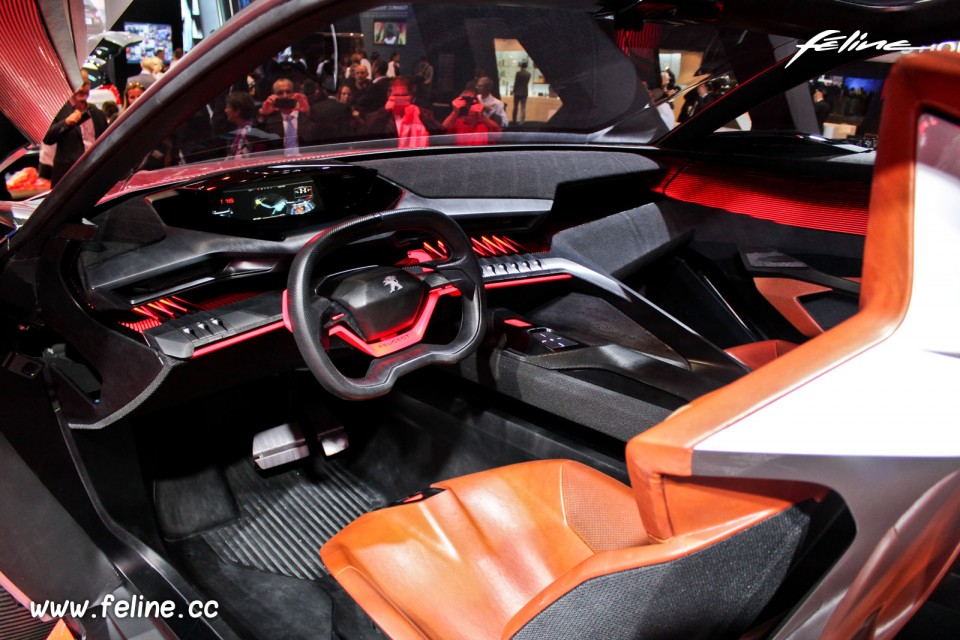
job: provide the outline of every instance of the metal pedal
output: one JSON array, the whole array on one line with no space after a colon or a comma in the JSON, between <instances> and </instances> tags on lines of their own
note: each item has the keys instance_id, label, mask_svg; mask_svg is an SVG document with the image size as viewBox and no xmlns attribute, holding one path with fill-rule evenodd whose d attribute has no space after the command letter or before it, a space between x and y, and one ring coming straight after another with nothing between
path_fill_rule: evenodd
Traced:
<instances>
[{"instance_id":1,"label":"metal pedal","mask_svg":"<svg viewBox=\"0 0 960 640\"><path fill-rule=\"evenodd\" d=\"M263 470L270 469L302 459L309 456L309 448L300 428L296 423L286 423L258 433L253 438L252 452L256 466Z\"/></svg>"},{"instance_id":2,"label":"metal pedal","mask_svg":"<svg viewBox=\"0 0 960 640\"><path fill-rule=\"evenodd\" d=\"M347 449L349 445L349 439L346 430L341 426L337 426L317 434L317 441L321 446L326 457L330 457Z\"/></svg>"}]
</instances>

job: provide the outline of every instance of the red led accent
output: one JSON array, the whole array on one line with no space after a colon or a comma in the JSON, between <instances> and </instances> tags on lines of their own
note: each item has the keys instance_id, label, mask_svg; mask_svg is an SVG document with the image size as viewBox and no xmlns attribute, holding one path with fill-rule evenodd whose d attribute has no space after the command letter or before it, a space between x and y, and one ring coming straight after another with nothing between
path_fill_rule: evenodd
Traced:
<instances>
[{"instance_id":1,"label":"red led accent","mask_svg":"<svg viewBox=\"0 0 960 640\"><path fill-rule=\"evenodd\" d=\"M430 255L436 258L444 259L448 256L445 251L434 247L428 242L424 242L423 247ZM442 243L439 243L441 247L442 247Z\"/></svg>"},{"instance_id":2,"label":"red led accent","mask_svg":"<svg viewBox=\"0 0 960 640\"><path fill-rule=\"evenodd\" d=\"M485 289L493 289L513 287L554 281L565 280L573 277L569 274L555 274L553 275L541 276L493 282L484 284ZM458 297L462 294L457 290L455 290L449 294L453 297Z\"/></svg>"},{"instance_id":3,"label":"red led accent","mask_svg":"<svg viewBox=\"0 0 960 640\"><path fill-rule=\"evenodd\" d=\"M526 252L523 248L506 236L492 236L493 241L507 250L512 253L517 253Z\"/></svg>"},{"instance_id":4,"label":"red led accent","mask_svg":"<svg viewBox=\"0 0 960 640\"><path fill-rule=\"evenodd\" d=\"M509 318L503 322L508 325L522 328L531 327L532 325L525 321L518 318Z\"/></svg>"},{"instance_id":5,"label":"red led accent","mask_svg":"<svg viewBox=\"0 0 960 640\"><path fill-rule=\"evenodd\" d=\"M434 257L425 249L416 249L407 252L408 260L413 260L412 264L419 264L423 262L428 262L434 260Z\"/></svg>"},{"instance_id":6,"label":"red led accent","mask_svg":"<svg viewBox=\"0 0 960 640\"><path fill-rule=\"evenodd\" d=\"M471 238L471 241L473 249L479 256L484 257L490 257L491 254L488 248L479 240L475 238Z\"/></svg>"},{"instance_id":7,"label":"red led accent","mask_svg":"<svg viewBox=\"0 0 960 640\"><path fill-rule=\"evenodd\" d=\"M176 303L177 298L165 298L159 301L159 302L167 306L172 307L176 309L185 313L189 312L188 308Z\"/></svg>"},{"instance_id":8,"label":"red led accent","mask_svg":"<svg viewBox=\"0 0 960 640\"><path fill-rule=\"evenodd\" d=\"M283 324L288 331L293 332L292 322L289 315L288 304L288 291L285 289L282 294L282 314Z\"/></svg>"},{"instance_id":9,"label":"red led accent","mask_svg":"<svg viewBox=\"0 0 960 640\"><path fill-rule=\"evenodd\" d=\"M156 310L172 318L176 318L176 314L168 309L162 304L158 302L147 303L148 307Z\"/></svg>"},{"instance_id":10,"label":"red led accent","mask_svg":"<svg viewBox=\"0 0 960 640\"><path fill-rule=\"evenodd\" d=\"M120 322L121 325L136 332L143 333L149 329L156 327L161 326L161 322L158 320L153 318L149 318L145 320L134 322Z\"/></svg>"},{"instance_id":11,"label":"red led accent","mask_svg":"<svg viewBox=\"0 0 960 640\"><path fill-rule=\"evenodd\" d=\"M481 240L485 246L489 248L495 255L502 255L504 256L513 254L511 250L502 246L493 240L485 236L481 236Z\"/></svg>"},{"instance_id":12,"label":"red led accent","mask_svg":"<svg viewBox=\"0 0 960 640\"><path fill-rule=\"evenodd\" d=\"M138 314L143 315L155 320L159 320L159 316L148 308L142 306L132 307L131 311L132 311Z\"/></svg>"},{"instance_id":13,"label":"red led accent","mask_svg":"<svg viewBox=\"0 0 960 640\"><path fill-rule=\"evenodd\" d=\"M129 310L134 314L148 318L148 321L138 320L116 321L122 326L142 333L151 328L158 326L170 319L174 319L197 310L210 310L255 296L257 292L246 292L223 295L200 304L194 304L182 298L175 296L159 299L149 303L133 307Z\"/></svg>"},{"instance_id":14,"label":"red led accent","mask_svg":"<svg viewBox=\"0 0 960 640\"><path fill-rule=\"evenodd\" d=\"M484 284L486 289L492 289L503 288L563 280L572 278L571 274L556 274L552 275L542 276L493 282Z\"/></svg>"},{"instance_id":15,"label":"red led accent","mask_svg":"<svg viewBox=\"0 0 960 640\"><path fill-rule=\"evenodd\" d=\"M276 330L283 327L285 323L281 320L252 331L237 335L232 337L200 348L195 351L192 357L195 358L253 338Z\"/></svg>"},{"instance_id":16,"label":"red led accent","mask_svg":"<svg viewBox=\"0 0 960 640\"><path fill-rule=\"evenodd\" d=\"M331 322L335 322L341 319L346 315L342 313L340 313L335 315L330 319Z\"/></svg>"},{"instance_id":17,"label":"red led accent","mask_svg":"<svg viewBox=\"0 0 960 640\"><path fill-rule=\"evenodd\" d=\"M863 183L825 178L783 177L764 172L716 167L694 162L677 172L669 173L655 190L673 199L719 208L733 213L742 214L791 226L850 234L866 235L870 186Z\"/></svg>"},{"instance_id":18,"label":"red led accent","mask_svg":"<svg viewBox=\"0 0 960 640\"><path fill-rule=\"evenodd\" d=\"M471 246L476 254L481 257L507 256L527 251L515 242L504 236L492 235L490 236L470 237ZM423 249L430 255L431 259L448 257L446 249L442 242L438 243L439 249L434 247L428 242L423 242ZM408 257L412 257L418 250L408 253Z\"/></svg>"},{"instance_id":19,"label":"red led accent","mask_svg":"<svg viewBox=\"0 0 960 640\"><path fill-rule=\"evenodd\" d=\"M418 343L422 340L439 298L457 291L451 284L441 288L431 290L428 294L425 304L412 328L407 331L371 344L365 341L343 325L336 325L329 330L329 335L338 337L351 346L375 358L386 356Z\"/></svg>"},{"instance_id":20,"label":"red led accent","mask_svg":"<svg viewBox=\"0 0 960 640\"><path fill-rule=\"evenodd\" d=\"M191 305L203 310L211 310L250 298L258 295L258 292L240 292L234 293L226 294L200 302Z\"/></svg>"}]
</instances>

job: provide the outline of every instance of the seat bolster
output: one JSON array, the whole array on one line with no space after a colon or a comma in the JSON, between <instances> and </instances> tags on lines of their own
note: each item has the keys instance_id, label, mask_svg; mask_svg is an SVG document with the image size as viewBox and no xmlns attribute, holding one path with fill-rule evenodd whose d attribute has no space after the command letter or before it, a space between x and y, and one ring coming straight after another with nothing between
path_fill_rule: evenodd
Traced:
<instances>
[{"instance_id":1,"label":"seat bolster","mask_svg":"<svg viewBox=\"0 0 960 640\"><path fill-rule=\"evenodd\" d=\"M541 589L594 552L587 540L599 545L610 544L613 538L596 533L590 520L592 505L582 506L588 518L580 534L569 524L563 497L564 470L572 471L574 485L615 493L613 500L598 500L602 508L611 505L635 509L626 486L594 470L566 459L531 462L490 470L436 484L445 491L425 499L364 514L323 545L321 557L332 574L365 611L394 638L461 638L470 639L497 638L507 621Z\"/></svg>"},{"instance_id":2,"label":"seat bolster","mask_svg":"<svg viewBox=\"0 0 960 640\"><path fill-rule=\"evenodd\" d=\"M393 640L420 640L427 637L417 626L414 622L407 617L359 570L351 566L345 566L335 574L335 578L342 587L358 602L363 602L363 608L376 622L381 629Z\"/></svg>"}]
</instances>

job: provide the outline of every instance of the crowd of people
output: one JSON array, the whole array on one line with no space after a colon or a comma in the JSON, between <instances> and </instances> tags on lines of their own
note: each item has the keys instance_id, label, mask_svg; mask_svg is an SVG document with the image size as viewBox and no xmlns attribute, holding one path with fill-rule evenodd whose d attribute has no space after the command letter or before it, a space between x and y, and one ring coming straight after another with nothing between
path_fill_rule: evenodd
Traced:
<instances>
[{"instance_id":1,"label":"crowd of people","mask_svg":"<svg viewBox=\"0 0 960 640\"><path fill-rule=\"evenodd\" d=\"M367 139L397 139L399 147L428 146L430 136L450 134L454 144L479 145L494 143L504 129L525 122L531 75L526 61L521 63L514 79L512 117L508 118L506 106L494 93L495 81L479 67L438 117L434 113L434 67L425 55L411 65L396 51L386 58L359 50L338 60L323 56L313 70L297 51L288 49L249 73L185 123L145 159L138 169L152 169L192 161L243 157L263 151L281 151L296 156L302 148L320 144ZM57 117L44 140L56 151L49 165L54 184L117 116L145 94L166 69L162 53L141 59L141 72L129 78L117 102L105 102L102 111L88 103L89 84L85 82ZM661 74L661 85L649 91L668 127L676 125L671 99L681 91L669 68ZM715 83L706 82L687 92L678 119L682 122L717 99ZM177 63L183 52L176 51L171 64Z\"/></svg>"},{"instance_id":2,"label":"crowd of people","mask_svg":"<svg viewBox=\"0 0 960 640\"><path fill-rule=\"evenodd\" d=\"M301 148L324 143L362 139L396 138L400 147L428 146L430 135L451 134L457 144L489 144L508 124L505 104L492 93L496 83L479 68L450 105L450 113L435 117L433 110L434 68L425 55L408 68L398 52L388 59L358 51L340 61L337 67L330 58L322 59L312 74L298 53L287 51L246 75L167 138L137 168L154 169L190 161L242 157L262 151L282 151L288 155L298 155ZM141 72L130 77L117 101L106 101L101 110L88 102L90 87L85 71L84 82L52 124L44 140L54 154L49 169L54 184L120 113L146 94L165 69L161 56L146 56L141 61ZM524 94L530 75L523 70L518 75L514 121L524 119Z\"/></svg>"},{"instance_id":3,"label":"crowd of people","mask_svg":"<svg viewBox=\"0 0 960 640\"><path fill-rule=\"evenodd\" d=\"M81 69L81 84L55 118L42 141L38 173L41 177L50 179L51 185L55 185L66 172L120 114L138 99L170 66L164 61L164 51L157 51L155 56L145 56L140 60L141 73L128 78L122 95L113 85L103 85L98 89L112 92L115 99L104 101L99 109L90 102L91 83L87 69ZM176 49L171 64L176 64L183 56L183 49ZM159 163L173 162L172 156Z\"/></svg>"}]
</instances>

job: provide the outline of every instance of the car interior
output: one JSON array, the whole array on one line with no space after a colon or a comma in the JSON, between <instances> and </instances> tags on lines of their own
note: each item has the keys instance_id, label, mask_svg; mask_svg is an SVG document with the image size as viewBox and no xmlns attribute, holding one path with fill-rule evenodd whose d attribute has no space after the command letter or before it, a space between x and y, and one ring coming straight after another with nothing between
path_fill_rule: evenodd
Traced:
<instances>
[{"instance_id":1,"label":"car interior","mask_svg":"<svg viewBox=\"0 0 960 640\"><path fill-rule=\"evenodd\" d=\"M50 349L59 402L98 495L111 516L223 604L223 616L254 637L315 637L321 628L349 637L375 629L333 579L317 551L332 535L360 515L419 495L436 482L521 462L565 458L626 483L625 443L686 403L743 376L775 355L778 345L796 344L855 313L863 236L791 227L669 197L668 175L663 156L651 153L487 150L411 158L374 158L235 173L139 197L113 199L92 217L98 235L61 261L60 289L43 292L72 341ZM320 228L287 218L257 228L216 217L215 209L227 193L239 200L265 185L276 191L312 187L318 215L359 216L400 207L442 211L462 226L481 273L488 321L477 351L455 364L428 367L404 378L384 397L364 402L336 399L317 384L284 323L282 296L293 256ZM317 279L375 265L372 282L379 289L385 273L423 274L455 245L427 222L420 228L374 233L335 248L319 264L308 289L324 289ZM464 311L455 296L440 297L422 340L441 346L456 338ZM347 376L363 377L373 358L333 334L326 319L328 355ZM271 450L255 444L257 435L276 428L289 435ZM437 185L433 176L459 168L477 180ZM296 605L300 614L279 620L270 612ZM827 559L849 533L830 536ZM532 172L540 178L532 188L514 177ZM833 507L831 531L847 526ZM866 192L862 182L850 177L848 191ZM351 311L376 317L363 301ZM603 194L585 213L581 203ZM297 462L263 469L279 459ZM697 177L709 193L710 177ZM755 282L767 282L769 299Z\"/></svg>"},{"instance_id":2,"label":"car interior","mask_svg":"<svg viewBox=\"0 0 960 640\"><path fill-rule=\"evenodd\" d=\"M838 495L816 484L684 476L653 427L856 315L859 308L874 151L778 138L768 145L721 133L693 149L678 130L673 145L509 145L411 150L356 150L160 176L115 189L44 248L40 261L44 324L21 332L16 350L44 363L69 451L100 514L140 556L173 586L220 602L221 632L245 638L538 637L767 637L841 555L855 535L853 519ZM718 128L751 107L732 95L713 117Z\"/></svg>"}]
</instances>

